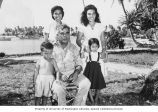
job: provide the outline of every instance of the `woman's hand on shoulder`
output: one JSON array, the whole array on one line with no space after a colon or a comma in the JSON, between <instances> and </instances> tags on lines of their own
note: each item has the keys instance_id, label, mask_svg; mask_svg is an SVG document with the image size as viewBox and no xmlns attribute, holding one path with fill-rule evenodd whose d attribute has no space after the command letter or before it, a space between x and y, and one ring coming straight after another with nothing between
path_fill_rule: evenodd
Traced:
<instances>
[{"instance_id":1,"label":"woman's hand on shoulder","mask_svg":"<svg viewBox=\"0 0 158 112\"><path fill-rule=\"evenodd\" d=\"M81 59L85 58L85 56L84 52L82 52L80 53Z\"/></svg>"},{"instance_id":2,"label":"woman's hand on shoulder","mask_svg":"<svg viewBox=\"0 0 158 112\"><path fill-rule=\"evenodd\" d=\"M107 53L105 52L101 52L100 58L104 60L103 61L105 64L108 60L107 59Z\"/></svg>"},{"instance_id":3,"label":"woman's hand on shoulder","mask_svg":"<svg viewBox=\"0 0 158 112\"><path fill-rule=\"evenodd\" d=\"M102 59L106 58L106 53L105 52L101 52L100 55L101 60Z\"/></svg>"}]
</instances>

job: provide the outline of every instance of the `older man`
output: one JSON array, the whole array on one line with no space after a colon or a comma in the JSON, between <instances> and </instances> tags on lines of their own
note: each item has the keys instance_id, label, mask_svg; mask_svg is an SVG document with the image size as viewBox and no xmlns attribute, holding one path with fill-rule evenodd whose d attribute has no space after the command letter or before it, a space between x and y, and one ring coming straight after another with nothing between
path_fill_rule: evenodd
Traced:
<instances>
[{"instance_id":1,"label":"older man","mask_svg":"<svg viewBox=\"0 0 158 112\"><path fill-rule=\"evenodd\" d=\"M88 79L81 73L82 69L82 62L79 55L79 51L78 51L77 47L70 42L70 29L67 25L63 25L62 29L58 32L58 34L57 38L59 43L54 49L54 53L53 55L56 61L60 71L62 75L60 81L55 81L53 85L53 90L55 94L56 92L58 99L58 105L63 106L67 105L66 104L66 87L70 82L77 86L78 86L78 91L77 93L73 104L77 106L81 105L85 105L88 92L90 88L91 83L90 83L89 79Z\"/></svg>"}]
</instances>

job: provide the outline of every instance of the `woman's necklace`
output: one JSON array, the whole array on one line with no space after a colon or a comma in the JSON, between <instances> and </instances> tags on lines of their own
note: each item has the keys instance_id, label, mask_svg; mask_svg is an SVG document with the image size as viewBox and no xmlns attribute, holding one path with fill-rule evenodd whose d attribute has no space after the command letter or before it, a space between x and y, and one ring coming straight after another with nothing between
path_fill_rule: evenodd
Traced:
<instances>
[{"instance_id":1,"label":"woman's necklace","mask_svg":"<svg viewBox=\"0 0 158 112\"><path fill-rule=\"evenodd\" d=\"M92 30L94 30L95 24L96 23L90 23L90 26Z\"/></svg>"}]
</instances>

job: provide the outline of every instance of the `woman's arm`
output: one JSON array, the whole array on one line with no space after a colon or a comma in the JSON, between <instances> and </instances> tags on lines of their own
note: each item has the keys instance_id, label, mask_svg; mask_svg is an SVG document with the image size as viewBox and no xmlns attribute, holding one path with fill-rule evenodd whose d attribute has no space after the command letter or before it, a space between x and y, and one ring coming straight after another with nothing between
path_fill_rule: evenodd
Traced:
<instances>
[{"instance_id":1,"label":"woman's arm","mask_svg":"<svg viewBox=\"0 0 158 112\"><path fill-rule=\"evenodd\" d=\"M77 36L76 43L81 49L82 45L82 41L84 38L84 33L83 33L79 31L78 30Z\"/></svg>"},{"instance_id":2,"label":"woman's arm","mask_svg":"<svg viewBox=\"0 0 158 112\"><path fill-rule=\"evenodd\" d=\"M107 45L107 34L105 37L104 32L102 32L100 37L101 41L102 51L101 56L102 60L103 58L105 63L106 62L108 58Z\"/></svg>"},{"instance_id":3,"label":"woman's arm","mask_svg":"<svg viewBox=\"0 0 158 112\"><path fill-rule=\"evenodd\" d=\"M100 36L101 44L102 48L102 52L106 51L107 49L107 36L106 38L103 31Z\"/></svg>"},{"instance_id":4,"label":"woman's arm","mask_svg":"<svg viewBox=\"0 0 158 112\"><path fill-rule=\"evenodd\" d=\"M44 41L48 41L49 35L49 33L45 33L44 36Z\"/></svg>"},{"instance_id":5,"label":"woman's arm","mask_svg":"<svg viewBox=\"0 0 158 112\"><path fill-rule=\"evenodd\" d=\"M56 75L56 80L60 80L61 79L60 76L60 72L56 62L53 58L52 61L52 63L55 69Z\"/></svg>"}]
</instances>

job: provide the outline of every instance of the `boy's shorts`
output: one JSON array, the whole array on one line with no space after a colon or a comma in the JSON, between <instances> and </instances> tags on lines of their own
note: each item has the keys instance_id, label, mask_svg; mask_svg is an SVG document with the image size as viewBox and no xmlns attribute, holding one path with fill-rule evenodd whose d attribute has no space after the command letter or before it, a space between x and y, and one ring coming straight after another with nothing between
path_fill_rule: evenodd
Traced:
<instances>
[{"instance_id":1,"label":"boy's shorts","mask_svg":"<svg viewBox=\"0 0 158 112\"><path fill-rule=\"evenodd\" d=\"M55 79L53 75L38 75L37 78L35 88L35 97L42 97L43 96L48 97L52 96L52 92L51 94L52 89L51 89L53 85L53 83Z\"/></svg>"}]
</instances>

